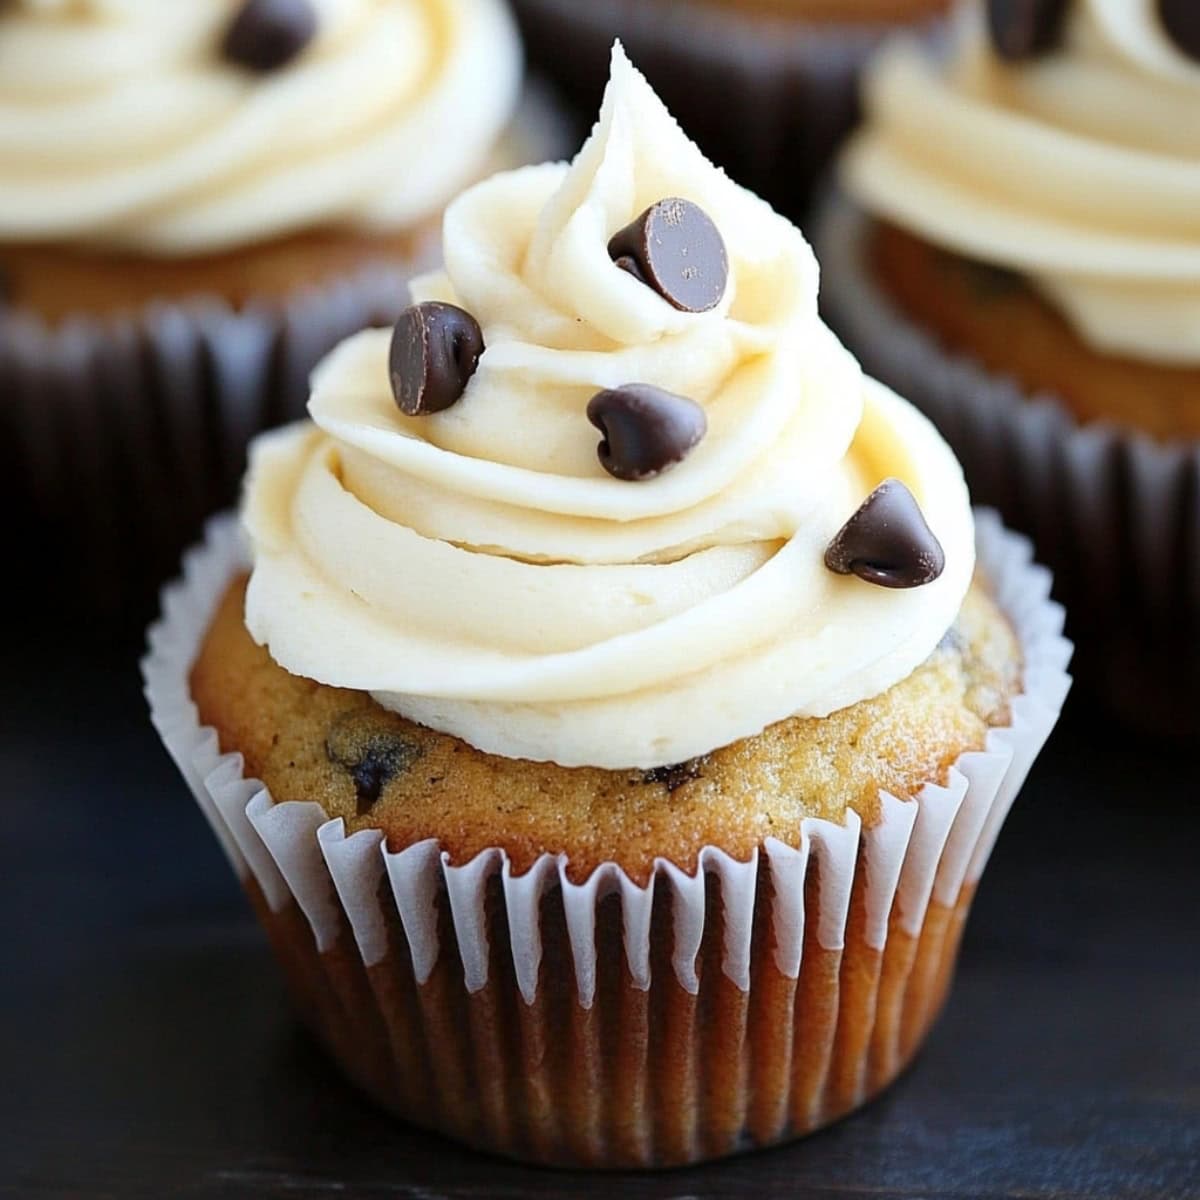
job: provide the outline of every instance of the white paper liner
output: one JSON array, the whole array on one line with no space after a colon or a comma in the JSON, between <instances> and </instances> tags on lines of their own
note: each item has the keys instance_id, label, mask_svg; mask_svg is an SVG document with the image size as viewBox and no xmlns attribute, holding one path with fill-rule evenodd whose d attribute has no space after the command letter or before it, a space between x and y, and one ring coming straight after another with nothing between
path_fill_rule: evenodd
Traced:
<instances>
[{"instance_id":1,"label":"white paper liner","mask_svg":"<svg viewBox=\"0 0 1200 1200\"><path fill-rule=\"evenodd\" d=\"M333 948L344 913L365 967L379 963L387 952L385 904L394 905L404 931L417 983L428 980L442 952L436 914L440 889L448 898L466 989L476 993L487 984L490 959L484 898L489 879L500 873L515 979L527 1005L535 998L542 954L542 895L557 885L572 950L579 1004L587 1010L594 1002L597 972L595 926L601 899L614 891L620 895L625 957L635 987L650 988L650 920L656 888L673 892L673 970L682 989L698 992L697 955L705 928L706 875L718 877L724 915L722 971L739 990L747 991L760 856L741 863L714 846L703 849L693 875L660 858L646 887L636 886L614 862L599 866L582 885L568 878L565 856L543 856L523 875L515 876L502 849L487 849L465 864L453 865L433 840L388 852L378 830L345 835L342 819L330 820L316 802L273 802L264 785L243 776L241 755L218 753L215 732L200 725L188 688L188 674L219 598L246 561L235 519L223 516L210 524L205 544L186 555L183 579L164 590L162 618L149 631L149 651L142 665L152 720L243 881L253 878L274 913L294 899L310 924L319 951ZM1060 712L1069 687L1070 644L1062 637L1063 611L1049 599L1050 573L1032 564L1029 542L1006 531L993 513L977 514L978 558L1021 642L1024 663L1023 693L1013 701L1011 725L989 731L985 750L961 755L943 786L930 784L911 802L883 794L881 819L866 830L852 811L842 824L804 819L794 848L772 837L761 847L771 885L775 961L782 976L798 978L804 946L805 883L810 863L819 863L819 946L838 951L847 943L847 918L858 859L866 864L866 944L882 951L893 914L903 930L918 935L931 899L951 907L964 884L977 882L1008 809Z\"/></svg>"},{"instance_id":2,"label":"white paper liner","mask_svg":"<svg viewBox=\"0 0 1200 1200\"><path fill-rule=\"evenodd\" d=\"M1056 577L1056 594L1065 602L1086 673L1125 717L1147 726L1194 736L1200 728L1200 441L1159 442L1141 433L1100 422L1081 426L1051 395L1024 393L1017 383L961 355L949 353L896 307L874 280L864 257L870 218L836 191L823 198L814 239L822 267L822 306L832 325L868 371L909 399L934 420L961 460L976 501L998 508L1007 523L1029 534Z\"/></svg>"}]
</instances>

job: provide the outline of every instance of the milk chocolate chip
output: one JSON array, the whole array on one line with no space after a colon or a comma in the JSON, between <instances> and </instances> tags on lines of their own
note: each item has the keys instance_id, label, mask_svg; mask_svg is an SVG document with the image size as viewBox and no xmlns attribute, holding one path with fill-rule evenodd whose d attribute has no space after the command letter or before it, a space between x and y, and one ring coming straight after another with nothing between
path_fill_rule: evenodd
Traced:
<instances>
[{"instance_id":1,"label":"milk chocolate chip","mask_svg":"<svg viewBox=\"0 0 1200 1200\"><path fill-rule=\"evenodd\" d=\"M1182 53L1194 59L1200 60L1200 4L1195 0L1159 0L1159 12L1161 21L1166 31L1176 46Z\"/></svg>"},{"instance_id":2,"label":"milk chocolate chip","mask_svg":"<svg viewBox=\"0 0 1200 1200\"><path fill-rule=\"evenodd\" d=\"M693 400L647 384L630 384L619 388L598 392L587 406L587 418L605 435L598 447L598 456L603 468L616 478L628 481L639 481L651 478L683 460L703 437L707 426L704 409Z\"/></svg>"},{"instance_id":3,"label":"milk chocolate chip","mask_svg":"<svg viewBox=\"0 0 1200 1200\"><path fill-rule=\"evenodd\" d=\"M987 0L986 8L988 26L993 46L998 56L1010 62L1016 62L1035 57L1054 49L1059 42L1066 13L1068 0Z\"/></svg>"},{"instance_id":4,"label":"milk chocolate chip","mask_svg":"<svg viewBox=\"0 0 1200 1200\"><path fill-rule=\"evenodd\" d=\"M936 580L944 570L945 560L943 549L930 529L913 495L903 483L889 478L874 490L828 545L824 561L828 569L839 574L853 574L867 582L889 588L910 588L922 586Z\"/></svg>"},{"instance_id":5,"label":"milk chocolate chip","mask_svg":"<svg viewBox=\"0 0 1200 1200\"><path fill-rule=\"evenodd\" d=\"M630 273L681 311L698 313L710 310L720 303L727 285L728 261L724 242L714 223L700 207L687 200L671 197L658 201L610 239L607 252L617 265Z\"/></svg>"},{"instance_id":6,"label":"milk chocolate chip","mask_svg":"<svg viewBox=\"0 0 1200 1200\"><path fill-rule=\"evenodd\" d=\"M245 0L226 31L222 45L223 56L230 62L256 72L269 72L285 66L300 54L317 33L317 17L310 0Z\"/></svg>"},{"instance_id":7,"label":"milk chocolate chip","mask_svg":"<svg viewBox=\"0 0 1200 1200\"><path fill-rule=\"evenodd\" d=\"M392 390L400 410L411 416L425 415L445 410L460 398L477 367L484 345L481 329L475 319L461 308L443 302L426 302L408 307L401 315L394 326L389 355L389 367Z\"/></svg>"}]
</instances>

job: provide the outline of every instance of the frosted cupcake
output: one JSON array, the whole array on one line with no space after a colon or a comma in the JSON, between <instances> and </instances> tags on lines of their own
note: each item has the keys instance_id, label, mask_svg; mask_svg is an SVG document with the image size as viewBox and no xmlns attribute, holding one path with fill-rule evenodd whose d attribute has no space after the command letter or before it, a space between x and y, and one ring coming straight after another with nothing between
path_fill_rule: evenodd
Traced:
<instances>
[{"instance_id":1,"label":"frosted cupcake","mask_svg":"<svg viewBox=\"0 0 1200 1200\"><path fill-rule=\"evenodd\" d=\"M867 78L868 124L841 161L841 178L856 207L834 205L821 238L831 280L826 298L836 323L867 366L932 415L961 457L976 496L1034 534L1040 550L1053 564L1092 675L1122 710L1158 731L1200 729L1200 587L1200 230L1194 202L1200 188L1200 141L1192 118L1200 101L1200 33L1191 4L1078 0L1025 6L972 4L963 10L954 38L936 55L901 40L882 54Z\"/></svg>"},{"instance_id":2,"label":"frosted cupcake","mask_svg":"<svg viewBox=\"0 0 1200 1200\"><path fill-rule=\"evenodd\" d=\"M858 114L856 85L860 68L885 35L896 28L929 29L949 7L949 0L587 0L514 0L533 61L590 110L603 87L611 39L620 36L658 90L710 156L738 180L794 214L804 210L811 186Z\"/></svg>"},{"instance_id":3,"label":"frosted cupcake","mask_svg":"<svg viewBox=\"0 0 1200 1200\"><path fill-rule=\"evenodd\" d=\"M888 1084L915 1052L944 999L969 901L1006 811L1055 718L1067 687L1060 610L1046 601L1048 578L992 517L974 523L959 466L928 421L863 374L816 316L817 266L799 231L704 160L618 49L598 125L574 161L499 175L465 193L446 214L445 271L419 279L398 323L348 339L317 371L308 422L258 441L246 490L247 559L231 523L214 526L153 632L145 672L154 722L229 852L286 967L301 1010L352 1078L396 1113L485 1148L542 1162L604 1166L685 1164L802 1134L847 1113Z\"/></svg>"},{"instance_id":4,"label":"frosted cupcake","mask_svg":"<svg viewBox=\"0 0 1200 1200\"><path fill-rule=\"evenodd\" d=\"M302 410L311 366L347 333L400 311L407 277L433 260L442 206L464 186L496 169L545 156L549 124L535 113L513 120L521 79L521 52L515 29L500 0L198 0L185 6L127 0L24 1L0 11L0 380L17 493L60 519L54 538L77 538L91 554L88 594L113 579L164 570L205 514L231 497L247 437Z\"/></svg>"}]
</instances>

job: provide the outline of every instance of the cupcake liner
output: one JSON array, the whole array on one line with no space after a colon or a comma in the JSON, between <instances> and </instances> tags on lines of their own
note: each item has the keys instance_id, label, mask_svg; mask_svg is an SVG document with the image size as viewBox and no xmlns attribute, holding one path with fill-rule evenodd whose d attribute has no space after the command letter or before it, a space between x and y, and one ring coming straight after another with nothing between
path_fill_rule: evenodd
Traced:
<instances>
[{"instance_id":1,"label":"cupcake liner","mask_svg":"<svg viewBox=\"0 0 1200 1200\"><path fill-rule=\"evenodd\" d=\"M866 369L922 408L937 424L962 461L975 501L998 508L1007 522L1033 536L1039 557L1055 571L1056 593L1070 611L1069 631L1080 647L1079 671L1096 692L1125 718L1156 733L1196 736L1200 725L1200 441L1158 442L1140 432L1104 423L1079 424L1050 394L1027 394L1016 382L946 350L900 311L872 278L863 251L871 219L840 194L831 193L823 204L816 240L823 268L822 302L829 319Z\"/></svg>"},{"instance_id":2,"label":"cupcake liner","mask_svg":"<svg viewBox=\"0 0 1200 1200\"><path fill-rule=\"evenodd\" d=\"M242 311L214 298L152 306L139 313L108 319L76 318L54 328L19 310L0 310L0 394L4 394L4 433L15 460L6 485L31 518L31 545L53 544L55 558L64 544L91 603L112 611L138 590L148 595L211 512L230 503L245 465L245 446L256 432L304 413L311 367L343 338L367 325L392 320L405 303L409 275L435 262L436 242L431 237L419 255L401 269L370 268L329 285L305 290L278 304L254 304Z\"/></svg>"},{"instance_id":3,"label":"cupcake liner","mask_svg":"<svg viewBox=\"0 0 1200 1200\"><path fill-rule=\"evenodd\" d=\"M241 755L221 752L214 730L199 725L188 676L217 600L246 562L237 525L228 516L210 524L205 545L186 556L184 578L164 591L162 619L151 629L143 671L152 720L267 926L303 1015L353 1080L398 1115L487 1149L539 1162L610 1167L683 1165L809 1132L851 1110L891 1081L915 1051L945 997L970 900L1007 811L1060 711L1069 686L1062 610L1048 599L1050 574L1030 563L1029 543L1005 531L994 514L978 514L980 561L1021 640L1025 690L1012 704L1012 724L989 731L985 750L961 755L943 785L931 783L909 802L884 794L879 822L803 820L796 848L770 838L744 863L706 846L693 873L660 858L644 887L610 861L576 883L564 855L544 855L519 876L498 847L455 865L434 840L390 850L379 831L347 832L315 802L275 801L260 782L244 777Z\"/></svg>"},{"instance_id":4,"label":"cupcake liner","mask_svg":"<svg viewBox=\"0 0 1200 1200\"><path fill-rule=\"evenodd\" d=\"M594 111L606 81L611 44L618 38L689 134L737 180L794 215L804 211L812 183L858 117L858 72L892 26L811 22L751 14L687 0L588 0L513 0L531 59L559 81L585 111ZM914 28L934 28L937 22L928 21Z\"/></svg>"},{"instance_id":5,"label":"cupcake liner","mask_svg":"<svg viewBox=\"0 0 1200 1200\"><path fill-rule=\"evenodd\" d=\"M247 443L260 431L304 415L312 368L345 337L369 325L390 324L408 302L407 282L440 260L440 222L432 222L407 260L373 264L324 284L301 287L283 300L253 302L241 309L212 296L154 304L129 315L71 318L55 327L18 308L0 307L0 429L8 461L0 479L0 496L23 517L17 529L47 588L82 590L90 614L121 617L132 600L139 625L149 614L135 609L140 598L150 607L155 591L176 567L180 553L202 530L205 518L233 502L245 468ZM559 155L570 142L566 121L547 88L533 83L503 141L514 162Z\"/></svg>"}]
</instances>

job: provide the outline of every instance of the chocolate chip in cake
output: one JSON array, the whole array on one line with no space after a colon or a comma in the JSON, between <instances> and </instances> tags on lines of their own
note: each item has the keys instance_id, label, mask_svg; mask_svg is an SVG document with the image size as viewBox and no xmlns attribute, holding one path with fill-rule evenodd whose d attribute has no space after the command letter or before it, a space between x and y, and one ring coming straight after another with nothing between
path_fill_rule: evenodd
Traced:
<instances>
[{"instance_id":1,"label":"chocolate chip in cake","mask_svg":"<svg viewBox=\"0 0 1200 1200\"><path fill-rule=\"evenodd\" d=\"M222 53L227 61L257 72L270 72L285 66L299 55L314 37L317 30L317 19L311 0L245 0L227 29L222 44Z\"/></svg>"},{"instance_id":2,"label":"chocolate chip in cake","mask_svg":"<svg viewBox=\"0 0 1200 1200\"><path fill-rule=\"evenodd\" d=\"M828 569L839 574L853 574L865 581L882 587L904 589L926 585L939 577L945 566L944 552L925 519L915 498L903 482L889 478L872 492L829 544L824 561Z\"/></svg>"},{"instance_id":3,"label":"chocolate chip in cake","mask_svg":"<svg viewBox=\"0 0 1200 1200\"><path fill-rule=\"evenodd\" d=\"M394 327L389 354L389 369L393 394L401 411L410 416L428 415L448 408L462 396L485 348L481 329L474 317L459 307L443 302L427 302L410 306L401 314Z\"/></svg>"},{"instance_id":4,"label":"chocolate chip in cake","mask_svg":"<svg viewBox=\"0 0 1200 1200\"><path fill-rule=\"evenodd\" d=\"M663 784L668 793L672 793L686 784L702 777L704 767L709 759L706 755L680 763L654 768L643 772L641 780L643 784Z\"/></svg>"},{"instance_id":5,"label":"chocolate chip in cake","mask_svg":"<svg viewBox=\"0 0 1200 1200\"><path fill-rule=\"evenodd\" d=\"M1200 3L1196 0L1159 0L1159 13L1162 24L1169 36L1180 51L1191 58L1200 60Z\"/></svg>"},{"instance_id":6,"label":"chocolate chip in cake","mask_svg":"<svg viewBox=\"0 0 1200 1200\"><path fill-rule=\"evenodd\" d=\"M598 456L603 468L616 478L627 481L642 481L653 477L683 460L704 436L707 426L705 410L693 400L647 384L630 384L597 393L588 404L587 417L604 435L598 447Z\"/></svg>"},{"instance_id":7,"label":"chocolate chip in cake","mask_svg":"<svg viewBox=\"0 0 1200 1200\"><path fill-rule=\"evenodd\" d=\"M355 787L357 816L365 815L378 801L386 785L397 776L409 770L424 754L424 749L419 742L393 730L381 730L375 722L359 713L353 713L336 722L326 738L325 749L329 760L349 772Z\"/></svg>"},{"instance_id":8,"label":"chocolate chip in cake","mask_svg":"<svg viewBox=\"0 0 1200 1200\"><path fill-rule=\"evenodd\" d=\"M608 252L614 263L651 288L679 310L694 313L704 312L718 306L725 292L728 279L728 260L724 242L715 224L699 206L687 200L671 197L653 204L631 223L613 235L608 244Z\"/></svg>"},{"instance_id":9,"label":"chocolate chip in cake","mask_svg":"<svg viewBox=\"0 0 1200 1200\"><path fill-rule=\"evenodd\" d=\"M988 29L996 55L1008 61L1016 62L1035 57L1054 49L1059 43L1069 0L987 0L986 7Z\"/></svg>"}]
</instances>

